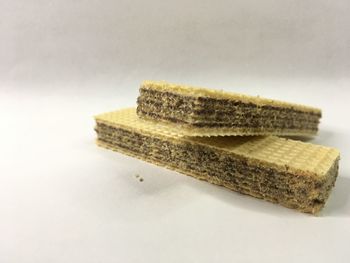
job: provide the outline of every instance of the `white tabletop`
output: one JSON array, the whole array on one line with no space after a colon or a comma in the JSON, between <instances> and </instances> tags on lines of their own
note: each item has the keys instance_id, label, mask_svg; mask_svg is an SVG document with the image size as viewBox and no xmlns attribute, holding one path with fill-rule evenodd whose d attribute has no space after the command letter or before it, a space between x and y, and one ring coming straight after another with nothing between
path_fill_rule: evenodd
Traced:
<instances>
[{"instance_id":1,"label":"white tabletop","mask_svg":"<svg viewBox=\"0 0 350 263\"><path fill-rule=\"evenodd\" d=\"M133 263L140 262L198 262L202 263L223 262L350 262L350 125L348 120L350 111L349 0L272 1L210 0L192 1L134 0L78 1L3 0L0 5L0 263L111 262ZM319 134L312 142L339 148L341 152L340 173L334 190L322 214L315 217L224 189L96 146L93 115L135 105L139 84L144 79L164 80L227 90L320 107L324 111Z\"/></svg>"}]
</instances>

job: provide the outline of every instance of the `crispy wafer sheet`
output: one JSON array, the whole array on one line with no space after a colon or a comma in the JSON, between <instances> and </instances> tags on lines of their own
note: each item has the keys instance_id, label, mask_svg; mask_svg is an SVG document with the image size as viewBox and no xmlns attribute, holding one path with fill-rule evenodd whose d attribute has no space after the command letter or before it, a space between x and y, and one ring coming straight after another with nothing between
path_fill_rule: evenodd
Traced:
<instances>
[{"instance_id":1,"label":"crispy wafer sheet","mask_svg":"<svg viewBox=\"0 0 350 263\"><path fill-rule=\"evenodd\" d=\"M318 130L318 125L322 114L320 109L296 104L228 92L168 83L166 82L146 81L141 84L138 100L137 114L141 117L150 120L161 121L171 126L179 129L181 134L185 134L188 136L208 136L231 135L281 135L304 136L312 136L316 134Z\"/></svg>"},{"instance_id":2,"label":"crispy wafer sheet","mask_svg":"<svg viewBox=\"0 0 350 263\"><path fill-rule=\"evenodd\" d=\"M263 199L305 212L316 214L323 207L334 185L338 172L339 152L335 149L287 139L279 138L274 136L258 137L191 137L180 134L163 123L154 123L138 118L134 108L131 108L103 114L96 116L96 129L98 136L97 144L105 148L121 152L128 155L219 185L224 186L235 191Z\"/></svg>"}]
</instances>

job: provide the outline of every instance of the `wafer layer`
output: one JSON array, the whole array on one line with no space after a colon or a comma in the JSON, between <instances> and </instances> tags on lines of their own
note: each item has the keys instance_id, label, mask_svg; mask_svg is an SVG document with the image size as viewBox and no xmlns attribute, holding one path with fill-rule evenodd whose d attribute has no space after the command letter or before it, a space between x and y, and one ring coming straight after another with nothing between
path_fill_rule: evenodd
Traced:
<instances>
[{"instance_id":1,"label":"wafer layer","mask_svg":"<svg viewBox=\"0 0 350 263\"><path fill-rule=\"evenodd\" d=\"M151 120L164 122L179 129L179 133L189 136L245 135L281 135L310 136L316 134L321 116L321 111L315 108L294 104L238 94L213 90L160 82L144 81L141 86L138 101L137 114L141 117Z\"/></svg>"},{"instance_id":2,"label":"wafer layer","mask_svg":"<svg viewBox=\"0 0 350 263\"><path fill-rule=\"evenodd\" d=\"M263 199L305 212L316 213L323 207L335 182L338 171L339 152L335 149L271 136L263 137L190 137L180 135L174 130L170 130L164 123L153 124L138 118L134 109L126 109L96 116L96 129L98 136L97 142L99 146L126 154L218 185L224 186L235 191Z\"/></svg>"}]
</instances>

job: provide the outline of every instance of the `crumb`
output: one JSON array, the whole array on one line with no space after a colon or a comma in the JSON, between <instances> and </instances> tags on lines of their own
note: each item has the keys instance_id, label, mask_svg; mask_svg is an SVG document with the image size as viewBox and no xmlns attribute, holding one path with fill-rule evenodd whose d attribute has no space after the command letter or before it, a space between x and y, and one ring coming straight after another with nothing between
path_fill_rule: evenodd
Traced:
<instances>
[{"instance_id":1,"label":"crumb","mask_svg":"<svg viewBox=\"0 0 350 263\"><path fill-rule=\"evenodd\" d=\"M136 174L135 177L137 179L141 182L145 181L144 180L139 174Z\"/></svg>"}]
</instances>

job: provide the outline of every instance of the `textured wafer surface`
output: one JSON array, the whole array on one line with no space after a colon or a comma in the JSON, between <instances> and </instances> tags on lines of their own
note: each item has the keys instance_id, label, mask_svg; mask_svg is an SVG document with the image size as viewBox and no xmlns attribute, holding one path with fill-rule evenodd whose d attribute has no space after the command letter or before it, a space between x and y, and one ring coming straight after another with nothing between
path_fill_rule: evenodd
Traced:
<instances>
[{"instance_id":1,"label":"textured wafer surface","mask_svg":"<svg viewBox=\"0 0 350 263\"><path fill-rule=\"evenodd\" d=\"M284 171L292 171L303 174L307 176L316 176L320 177L325 176L334 163L339 156L339 151L332 148L272 136L262 137L190 137L183 134L179 133L177 129L169 129L169 126L163 123L159 123L151 122L138 118L134 108L131 108L103 114L95 116L96 121L114 127L120 127L146 134L160 136L170 140L196 142L239 156L243 156L253 161L257 161L261 163L265 163L278 168Z\"/></svg>"},{"instance_id":2,"label":"textured wafer surface","mask_svg":"<svg viewBox=\"0 0 350 263\"><path fill-rule=\"evenodd\" d=\"M154 89L162 91L169 91L177 93L181 95L193 96L198 97L208 97L222 99L229 99L243 101L243 102L256 104L262 106L273 106L287 108L291 108L307 112L321 113L321 110L319 108L307 106L299 104L270 99L264 98L257 96L252 96L231 92L201 87L196 87L187 85L183 85L165 82L166 81L145 81L141 84L141 88L150 89Z\"/></svg>"},{"instance_id":3,"label":"textured wafer surface","mask_svg":"<svg viewBox=\"0 0 350 263\"><path fill-rule=\"evenodd\" d=\"M161 123L154 123L138 118L134 109L126 109L96 116L96 130L98 137L97 144L102 147L123 153L144 160L217 185L223 186L235 191L262 199L304 212L316 214L324 207L334 185L338 174L339 152L335 149L271 136L259 137L201 137L185 136L180 134Z\"/></svg>"},{"instance_id":4,"label":"textured wafer surface","mask_svg":"<svg viewBox=\"0 0 350 263\"><path fill-rule=\"evenodd\" d=\"M161 120L157 120L143 116L139 116L146 120L155 124L162 122L164 128L175 130L180 134L185 136L204 137L230 136L265 136L269 135L282 136L292 136L313 137L318 132L304 129L294 130L296 129L280 129L272 128L270 129L258 127L256 128L239 127L233 128L218 128L212 127L208 128L204 127L199 128L186 125L179 124L168 122Z\"/></svg>"},{"instance_id":5,"label":"textured wafer surface","mask_svg":"<svg viewBox=\"0 0 350 263\"><path fill-rule=\"evenodd\" d=\"M179 133L189 136L216 136L233 135L237 136L256 135L308 136L312 136L316 134L318 130L318 125L322 114L320 109L311 107L290 103L250 96L228 92L168 83L166 82L146 81L141 84L138 100L137 114L141 117L150 121L162 122L168 125L170 129L178 129Z\"/></svg>"}]
</instances>

